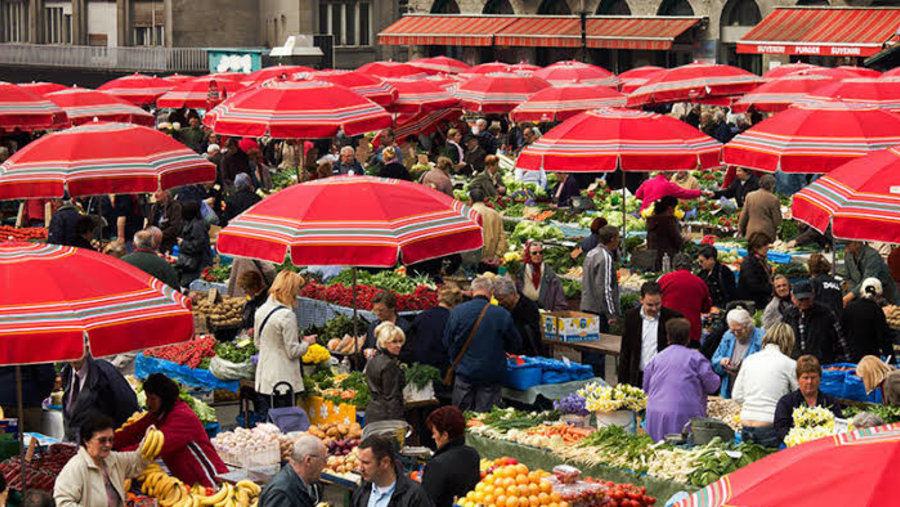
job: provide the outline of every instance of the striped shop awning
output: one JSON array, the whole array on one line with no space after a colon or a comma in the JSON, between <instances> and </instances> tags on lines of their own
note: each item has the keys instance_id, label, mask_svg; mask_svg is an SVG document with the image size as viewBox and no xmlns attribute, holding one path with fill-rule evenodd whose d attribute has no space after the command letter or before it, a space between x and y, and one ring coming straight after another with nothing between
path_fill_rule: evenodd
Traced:
<instances>
[{"instance_id":1,"label":"striped shop awning","mask_svg":"<svg viewBox=\"0 0 900 507\"><path fill-rule=\"evenodd\" d=\"M848 56L863 57L872 55L880 51L884 42L892 38L900 27L900 8L874 7L857 8L804 7L777 8L744 36L737 44L737 53L836 56Z\"/></svg>"},{"instance_id":2,"label":"striped shop awning","mask_svg":"<svg viewBox=\"0 0 900 507\"><path fill-rule=\"evenodd\" d=\"M378 38L379 44L394 45L444 45L467 46L492 46L494 35L516 20L516 17L502 16L418 15L406 15L379 33Z\"/></svg>"},{"instance_id":3,"label":"striped shop awning","mask_svg":"<svg viewBox=\"0 0 900 507\"><path fill-rule=\"evenodd\" d=\"M573 16L530 16L516 18L496 35L495 42L496 46L544 47L563 47L572 48L581 47L581 19Z\"/></svg>"},{"instance_id":4,"label":"striped shop awning","mask_svg":"<svg viewBox=\"0 0 900 507\"><path fill-rule=\"evenodd\" d=\"M671 48L674 39L699 22L702 18L694 17L659 16L655 17L621 16L593 16L586 19L586 43L589 48L646 50L667 50Z\"/></svg>"}]
</instances>

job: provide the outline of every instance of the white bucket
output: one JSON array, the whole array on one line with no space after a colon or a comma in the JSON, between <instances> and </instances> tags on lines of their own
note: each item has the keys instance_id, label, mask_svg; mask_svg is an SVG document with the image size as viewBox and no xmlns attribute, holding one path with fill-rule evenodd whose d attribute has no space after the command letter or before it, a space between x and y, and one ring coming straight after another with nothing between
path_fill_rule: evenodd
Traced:
<instances>
[{"instance_id":1,"label":"white bucket","mask_svg":"<svg viewBox=\"0 0 900 507\"><path fill-rule=\"evenodd\" d=\"M635 433L636 429L636 423L634 411L624 410L619 410L612 412L595 412L596 424L598 429L609 426L619 426L624 428L627 433Z\"/></svg>"}]
</instances>

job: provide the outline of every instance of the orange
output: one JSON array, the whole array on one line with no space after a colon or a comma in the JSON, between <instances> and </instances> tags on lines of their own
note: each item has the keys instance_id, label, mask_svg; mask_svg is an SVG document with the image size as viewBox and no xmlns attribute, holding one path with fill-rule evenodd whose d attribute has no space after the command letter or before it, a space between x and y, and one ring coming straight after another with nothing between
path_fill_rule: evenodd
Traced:
<instances>
[{"instance_id":1,"label":"orange","mask_svg":"<svg viewBox=\"0 0 900 507\"><path fill-rule=\"evenodd\" d=\"M540 486L541 491L549 494L552 490L552 485L549 481L543 480L542 479L539 483L539 488Z\"/></svg>"},{"instance_id":2,"label":"orange","mask_svg":"<svg viewBox=\"0 0 900 507\"><path fill-rule=\"evenodd\" d=\"M503 479L503 483L504 488L508 488L510 486L516 485L516 482L517 483L515 479L510 477L507 477Z\"/></svg>"},{"instance_id":3,"label":"orange","mask_svg":"<svg viewBox=\"0 0 900 507\"><path fill-rule=\"evenodd\" d=\"M483 498L483 500L484 504L489 505L493 504L494 502L494 498L493 494L485 494Z\"/></svg>"},{"instance_id":4,"label":"orange","mask_svg":"<svg viewBox=\"0 0 900 507\"><path fill-rule=\"evenodd\" d=\"M518 497L511 497L507 499L506 503L506 507L520 507L523 505Z\"/></svg>"},{"instance_id":5,"label":"orange","mask_svg":"<svg viewBox=\"0 0 900 507\"><path fill-rule=\"evenodd\" d=\"M528 473L528 475L529 481L534 482L538 481L540 478L540 473L537 471L532 471Z\"/></svg>"},{"instance_id":6,"label":"orange","mask_svg":"<svg viewBox=\"0 0 900 507\"><path fill-rule=\"evenodd\" d=\"M523 474L528 475L529 471L527 466L523 464L519 464L515 465L516 474Z\"/></svg>"},{"instance_id":7,"label":"orange","mask_svg":"<svg viewBox=\"0 0 900 507\"><path fill-rule=\"evenodd\" d=\"M528 498L529 503L530 507L538 507L542 504L541 503L539 499L536 495L530 495Z\"/></svg>"},{"instance_id":8,"label":"orange","mask_svg":"<svg viewBox=\"0 0 900 507\"><path fill-rule=\"evenodd\" d=\"M557 502L552 502L548 504L548 507L559 507Z\"/></svg>"},{"instance_id":9,"label":"orange","mask_svg":"<svg viewBox=\"0 0 900 507\"><path fill-rule=\"evenodd\" d=\"M507 504L508 500L507 496L503 495L499 495L498 497L497 495L495 502L498 507L501 507Z\"/></svg>"},{"instance_id":10,"label":"orange","mask_svg":"<svg viewBox=\"0 0 900 507\"><path fill-rule=\"evenodd\" d=\"M562 501L561 495L557 492L553 490L550 494L552 502L554 502L558 503Z\"/></svg>"},{"instance_id":11,"label":"orange","mask_svg":"<svg viewBox=\"0 0 900 507\"><path fill-rule=\"evenodd\" d=\"M539 500L541 505L546 505L551 502L550 501L550 495L546 492L542 491L538 494L538 498Z\"/></svg>"},{"instance_id":12,"label":"orange","mask_svg":"<svg viewBox=\"0 0 900 507\"><path fill-rule=\"evenodd\" d=\"M528 479L527 475L523 474L518 474L515 478L515 482L520 485L524 485L528 484Z\"/></svg>"},{"instance_id":13,"label":"orange","mask_svg":"<svg viewBox=\"0 0 900 507\"><path fill-rule=\"evenodd\" d=\"M473 494L471 499L477 503L479 503L483 501L485 495L482 491L477 491Z\"/></svg>"},{"instance_id":14,"label":"orange","mask_svg":"<svg viewBox=\"0 0 900 507\"><path fill-rule=\"evenodd\" d=\"M480 492L484 491L484 490L487 485L486 481L482 481L478 483L477 483L475 487L475 492Z\"/></svg>"},{"instance_id":15,"label":"orange","mask_svg":"<svg viewBox=\"0 0 900 507\"><path fill-rule=\"evenodd\" d=\"M533 482L528 484L528 494L531 495L537 495L540 491L540 486L536 483Z\"/></svg>"},{"instance_id":16,"label":"orange","mask_svg":"<svg viewBox=\"0 0 900 507\"><path fill-rule=\"evenodd\" d=\"M569 503L567 502L560 502L560 506L558 507L569 507Z\"/></svg>"},{"instance_id":17,"label":"orange","mask_svg":"<svg viewBox=\"0 0 900 507\"><path fill-rule=\"evenodd\" d=\"M486 484L482 490L485 495L493 493L496 487L492 484L488 484L487 486Z\"/></svg>"},{"instance_id":18,"label":"orange","mask_svg":"<svg viewBox=\"0 0 900 507\"><path fill-rule=\"evenodd\" d=\"M521 490L519 486L510 486L506 489L506 493L508 497L516 496L520 496L521 494Z\"/></svg>"}]
</instances>

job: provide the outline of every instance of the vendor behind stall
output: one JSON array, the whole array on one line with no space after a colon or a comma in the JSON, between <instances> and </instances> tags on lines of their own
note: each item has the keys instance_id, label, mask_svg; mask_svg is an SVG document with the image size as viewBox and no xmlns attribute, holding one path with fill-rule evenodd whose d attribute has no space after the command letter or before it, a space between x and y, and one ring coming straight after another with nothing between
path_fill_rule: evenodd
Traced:
<instances>
[{"instance_id":1,"label":"vendor behind stall","mask_svg":"<svg viewBox=\"0 0 900 507\"><path fill-rule=\"evenodd\" d=\"M256 310L265 303L268 298L268 287L259 271L246 271L240 275L238 282L239 287L247 294L247 299L242 310L242 328L252 330L254 326Z\"/></svg>"},{"instance_id":2,"label":"vendor behind stall","mask_svg":"<svg viewBox=\"0 0 900 507\"><path fill-rule=\"evenodd\" d=\"M143 389L147 396L148 413L137 421L118 430L115 434L115 449L120 450L133 450L137 448L147 428L153 425L163 433L165 440L159 455L173 475L188 485L198 483L206 487L215 487L215 476L220 473L227 473L228 469L222 461L211 443L198 417L187 404L179 399L179 387L175 382L162 374L156 373L149 376L143 383Z\"/></svg>"},{"instance_id":3,"label":"vendor behind stall","mask_svg":"<svg viewBox=\"0 0 900 507\"><path fill-rule=\"evenodd\" d=\"M886 364L877 357L871 355L867 355L862 358L857 366L857 375L863 379L866 392L868 394L874 390L880 388L882 392L883 403L887 405L896 405L900 406L900 370Z\"/></svg>"},{"instance_id":4,"label":"vendor behind stall","mask_svg":"<svg viewBox=\"0 0 900 507\"><path fill-rule=\"evenodd\" d=\"M796 364L796 372L799 388L781 398L776 405L774 428L780 442L784 440L793 425L793 410L802 406L811 407L819 406L826 408L839 418L843 417L842 411L837 400L819 390L822 373L822 369L818 359L812 355L803 355L798 358Z\"/></svg>"},{"instance_id":5,"label":"vendor behind stall","mask_svg":"<svg viewBox=\"0 0 900 507\"><path fill-rule=\"evenodd\" d=\"M437 507L452 507L454 498L461 498L474 489L480 479L479 454L475 449L465 444L465 433L466 423L463 413L455 406L445 406L433 411L426 419L426 426L431 429L433 438L438 447L433 457L424 468L422 479L422 487Z\"/></svg>"}]
</instances>

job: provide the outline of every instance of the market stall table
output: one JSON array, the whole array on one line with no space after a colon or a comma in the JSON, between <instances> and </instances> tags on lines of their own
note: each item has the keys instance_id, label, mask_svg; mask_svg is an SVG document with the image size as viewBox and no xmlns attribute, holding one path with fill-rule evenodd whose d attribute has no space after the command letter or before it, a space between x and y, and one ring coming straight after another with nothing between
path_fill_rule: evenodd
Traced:
<instances>
[{"instance_id":1,"label":"market stall table","mask_svg":"<svg viewBox=\"0 0 900 507\"><path fill-rule=\"evenodd\" d=\"M544 339L543 343L549 347L549 355L553 355L557 348L563 350L567 348L576 350L580 352L589 352L598 353L616 356L620 355L621 347L622 337L616 335L600 333L598 340L568 342Z\"/></svg>"},{"instance_id":2,"label":"market stall table","mask_svg":"<svg viewBox=\"0 0 900 507\"><path fill-rule=\"evenodd\" d=\"M588 383L596 382L604 386L607 385L605 381L598 377L586 379L552 384L542 384L531 387L525 390L520 390L508 387L503 387L502 392L502 398L528 405L534 405L540 395L549 400L556 400L578 390Z\"/></svg>"}]
</instances>

